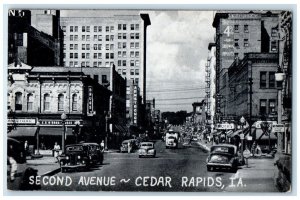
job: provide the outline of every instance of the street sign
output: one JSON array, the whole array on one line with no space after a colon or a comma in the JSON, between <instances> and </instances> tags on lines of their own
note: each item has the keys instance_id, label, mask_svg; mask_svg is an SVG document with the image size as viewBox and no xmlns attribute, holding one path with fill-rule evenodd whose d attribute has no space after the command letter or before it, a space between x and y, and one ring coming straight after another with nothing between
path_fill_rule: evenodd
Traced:
<instances>
[{"instance_id":1,"label":"street sign","mask_svg":"<svg viewBox=\"0 0 300 200\"><path fill-rule=\"evenodd\" d=\"M218 123L220 124L216 124L216 129L221 130L234 129L234 124L232 123L228 124L230 123Z\"/></svg>"},{"instance_id":2,"label":"street sign","mask_svg":"<svg viewBox=\"0 0 300 200\"><path fill-rule=\"evenodd\" d=\"M278 132L284 132L284 125L282 124L277 124L272 126L272 131L273 133Z\"/></svg>"},{"instance_id":3,"label":"street sign","mask_svg":"<svg viewBox=\"0 0 300 200\"><path fill-rule=\"evenodd\" d=\"M251 152L247 149L243 151L243 155L247 160L250 156L251 158Z\"/></svg>"}]
</instances>

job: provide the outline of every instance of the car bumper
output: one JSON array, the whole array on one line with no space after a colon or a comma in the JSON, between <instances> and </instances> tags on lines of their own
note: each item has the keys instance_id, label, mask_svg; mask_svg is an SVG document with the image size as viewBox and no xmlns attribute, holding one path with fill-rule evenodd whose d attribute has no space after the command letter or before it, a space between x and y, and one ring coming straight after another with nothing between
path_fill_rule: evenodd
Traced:
<instances>
[{"instance_id":1,"label":"car bumper","mask_svg":"<svg viewBox=\"0 0 300 200\"><path fill-rule=\"evenodd\" d=\"M228 163L229 164L225 163L224 164L220 163L207 163L207 167L222 168L228 168L226 169L231 168L229 169L233 168L233 165Z\"/></svg>"}]
</instances>

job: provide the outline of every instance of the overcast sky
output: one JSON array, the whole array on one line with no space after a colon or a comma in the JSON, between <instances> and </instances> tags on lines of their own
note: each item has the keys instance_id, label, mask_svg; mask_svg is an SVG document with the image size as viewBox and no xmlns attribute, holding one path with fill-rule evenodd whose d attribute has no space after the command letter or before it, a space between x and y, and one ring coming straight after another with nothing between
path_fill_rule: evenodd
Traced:
<instances>
[{"instance_id":1,"label":"overcast sky","mask_svg":"<svg viewBox=\"0 0 300 200\"><path fill-rule=\"evenodd\" d=\"M212 25L214 12L210 11L169 11L165 10L155 11L145 10L140 12L149 14L151 23L147 30L147 99L156 98L156 109L160 109L162 112L167 111L176 111L183 110L192 111L192 103L203 100L205 93L205 64L207 60L208 52L208 44L213 41L215 31ZM117 11L112 10L61 10L61 17L84 17L112 15ZM139 10L117 10L118 14L138 14Z\"/></svg>"},{"instance_id":2,"label":"overcast sky","mask_svg":"<svg viewBox=\"0 0 300 200\"><path fill-rule=\"evenodd\" d=\"M147 11L150 16L151 24L148 28L147 33L147 92L147 99L156 98L156 108L162 111L176 111L183 110L192 111L192 103L203 100L205 93L205 81L205 64L207 60L208 52L208 44L213 41L215 31L212 26L213 16L213 11Z\"/></svg>"}]
</instances>

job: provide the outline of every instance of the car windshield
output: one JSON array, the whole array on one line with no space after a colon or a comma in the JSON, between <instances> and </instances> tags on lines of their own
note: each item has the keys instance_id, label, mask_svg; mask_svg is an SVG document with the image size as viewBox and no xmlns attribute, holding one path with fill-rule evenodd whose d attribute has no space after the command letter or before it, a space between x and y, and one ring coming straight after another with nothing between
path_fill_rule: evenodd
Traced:
<instances>
[{"instance_id":1,"label":"car windshield","mask_svg":"<svg viewBox=\"0 0 300 200\"><path fill-rule=\"evenodd\" d=\"M142 142L141 147L153 147L153 144L149 143L143 143Z\"/></svg>"},{"instance_id":2,"label":"car windshield","mask_svg":"<svg viewBox=\"0 0 300 200\"><path fill-rule=\"evenodd\" d=\"M70 146L65 149L68 151L82 151L83 149L83 147L81 146Z\"/></svg>"},{"instance_id":3,"label":"car windshield","mask_svg":"<svg viewBox=\"0 0 300 200\"><path fill-rule=\"evenodd\" d=\"M223 146L225 147L221 146L214 146L216 147L211 147L211 152L218 153L225 153L234 154L234 149L233 147L229 147Z\"/></svg>"}]
</instances>

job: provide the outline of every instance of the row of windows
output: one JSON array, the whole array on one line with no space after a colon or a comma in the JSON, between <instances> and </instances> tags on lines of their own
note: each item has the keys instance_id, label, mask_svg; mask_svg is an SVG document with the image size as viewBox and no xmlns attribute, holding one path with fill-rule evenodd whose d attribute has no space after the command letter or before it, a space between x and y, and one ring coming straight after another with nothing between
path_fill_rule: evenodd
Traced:
<instances>
[{"instance_id":1,"label":"row of windows","mask_svg":"<svg viewBox=\"0 0 300 200\"><path fill-rule=\"evenodd\" d=\"M139 69L130 69L130 75L139 75ZM126 75L127 70L125 69L119 69L117 70L119 74ZM137 78L136 78L137 80L139 79Z\"/></svg>"},{"instance_id":2,"label":"row of windows","mask_svg":"<svg viewBox=\"0 0 300 200\"><path fill-rule=\"evenodd\" d=\"M140 65L140 64L139 60L130 60L130 66L134 67L133 66L139 67ZM118 66L126 66L127 65L127 61L125 60L118 60Z\"/></svg>"},{"instance_id":3,"label":"row of windows","mask_svg":"<svg viewBox=\"0 0 300 200\"><path fill-rule=\"evenodd\" d=\"M130 39L140 39L139 33L130 33ZM118 39L127 39L127 33L118 33Z\"/></svg>"},{"instance_id":4,"label":"row of windows","mask_svg":"<svg viewBox=\"0 0 300 200\"><path fill-rule=\"evenodd\" d=\"M23 106L23 99L22 94L21 92L17 92L15 95L15 110L17 111L21 111ZM51 99L51 98L50 94L46 93L48 94L44 94L43 99L43 110L46 111L50 111ZM57 96L58 100L57 106L58 110L59 111L64 111L65 106L64 103L65 98L64 94L60 94ZM27 111L33 111L34 97L31 93L27 95ZM77 111L78 109L77 105L78 103L78 98L77 94L73 94L72 97L72 111Z\"/></svg>"},{"instance_id":5,"label":"row of windows","mask_svg":"<svg viewBox=\"0 0 300 200\"><path fill-rule=\"evenodd\" d=\"M118 49L126 49L127 47L127 43L125 42L121 43L120 41L118 44ZM130 45L131 50L133 48L139 49L139 42L131 42ZM90 50L92 44L82 44L81 47L82 50ZM102 50L102 44L93 44L93 49L96 50ZM105 49L108 50L114 50L114 44L105 44ZM78 50L78 44L70 44L69 47L70 50ZM66 50L66 44L64 44L63 47L64 50Z\"/></svg>"},{"instance_id":6,"label":"row of windows","mask_svg":"<svg viewBox=\"0 0 300 200\"><path fill-rule=\"evenodd\" d=\"M271 35L272 37L276 37L278 34L278 29L276 28L272 28L271 31ZM234 25L234 32L237 33L240 31L240 25L236 25L238 24ZM249 31L249 24L248 26L247 24L243 26L243 31L246 33L250 32Z\"/></svg>"},{"instance_id":7,"label":"row of windows","mask_svg":"<svg viewBox=\"0 0 300 200\"><path fill-rule=\"evenodd\" d=\"M91 63L88 61L82 61L81 63L81 67L91 67ZM94 61L93 63L93 67L102 67L102 61L97 61L99 62ZM74 61L73 63L71 60L69 64L72 68L72 66L77 67L78 67L78 61ZM115 63L111 62L105 62L104 65L105 67L109 67L113 65Z\"/></svg>"},{"instance_id":8,"label":"row of windows","mask_svg":"<svg viewBox=\"0 0 300 200\"><path fill-rule=\"evenodd\" d=\"M90 32L91 30L91 26L81 26L81 31L84 32ZM100 26L93 26L93 31L96 32L102 32L104 27ZM72 32L78 32L79 28L78 26L73 26L73 25L69 27L69 31ZM127 24L118 24L118 30L127 30ZM130 30L139 30L139 24L130 24ZM105 32L113 32L114 30L114 26L105 26ZM62 30L65 31L66 31L66 26L62 26Z\"/></svg>"},{"instance_id":9,"label":"row of windows","mask_svg":"<svg viewBox=\"0 0 300 200\"><path fill-rule=\"evenodd\" d=\"M123 49L127 48L127 43L125 42L121 43L123 42L118 42L118 49L122 49L123 47ZM134 48L138 49L139 47L139 42L135 42L134 44L134 42L130 42L130 47L131 49Z\"/></svg>"},{"instance_id":10,"label":"row of windows","mask_svg":"<svg viewBox=\"0 0 300 200\"><path fill-rule=\"evenodd\" d=\"M264 71L260 72L260 88L275 88L276 86L275 76L275 72L267 72ZM267 79L268 76L268 81ZM268 86L267 84L268 82Z\"/></svg>"},{"instance_id":11,"label":"row of windows","mask_svg":"<svg viewBox=\"0 0 300 200\"><path fill-rule=\"evenodd\" d=\"M275 114L276 110L275 106L276 104L276 100L274 99L268 99L270 100L264 99L260 99L260 109L259 111L261 115L271 114Z\"/></svg>"},{"instance_id":12,"label":"row of windows","mask_svg":"<svg viewBox=\"0 0 300 200\"><path fill-rule=\"evenodd\" d=\"M140 52L138 51L130 51L130 57L134 58L133 57L139 58L140 54ZM118 51L118 55L119 59L121 57L125 58L123 57L127 57L127 51Z\"/></svg>"},{"instance_id":13,"label":"row of windows","mask_svg":"<svg viewBox=\"0 0 300 200\"><path fill-rule=\"evenodd\" d=\"M244 39L244 43L243 46L245 47L249 47L249 39L245 38L247 39ZM234 46L237 48L239 48L239 39L234 39Z\"/></svg>"},{"instance_id":14,"label":"row of windows","mask_svg":"<svg viewBox=\"0 0 300 200\"><path fill-rule=\"evenodd\" d=\"M139 58L140 56L140 52L136 51L130 51L130 57L133 58ZM127 52L125 51L118 51L118 57L121 58L121 57L126 58L127 56ZM102 59L102 53L93 53L93 58L96 59ZM75 53L71 52L70 54L69 52L69 58L71 59L75 58L76 60L78 57L78 53ZM106 53L106 58L114 59L114 53L110 53ZM89 55L91 54L87 53L82 53L82 57L80 58L88 58L90 57ZM82 47L82 50L90 50L90 49L89 45ZM109 44L106 50L113 50L113 44L112 46L111 44L109 49ZM99 46L97 44L94 48L94 50L98 48L96 47L101 48L98 50L101 50L102 46L103 45ZM78 45L74 47L74 45L72 45L72 50L77 50L74 48L78 48ZM66 58L66 53L63 53L63 58ZM110 56L108 55L110 54Z\"/></svg>"}]
</instances>

